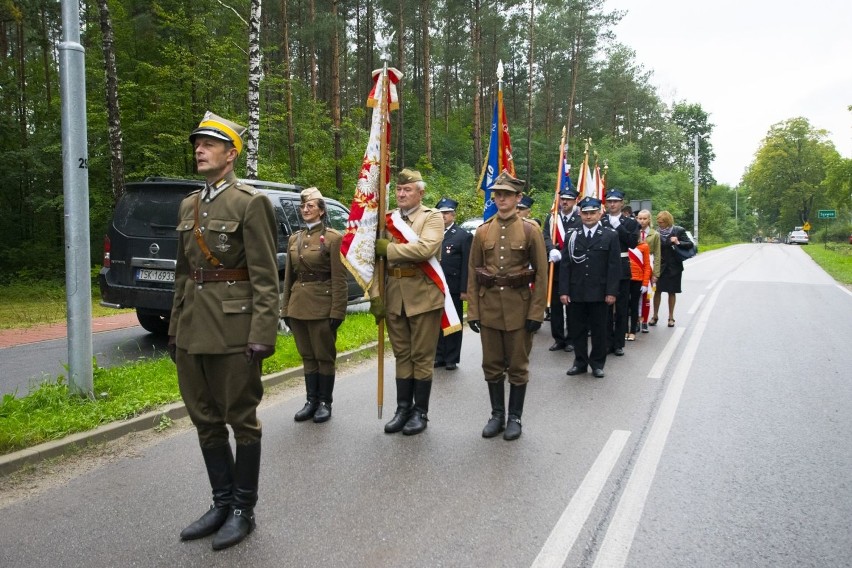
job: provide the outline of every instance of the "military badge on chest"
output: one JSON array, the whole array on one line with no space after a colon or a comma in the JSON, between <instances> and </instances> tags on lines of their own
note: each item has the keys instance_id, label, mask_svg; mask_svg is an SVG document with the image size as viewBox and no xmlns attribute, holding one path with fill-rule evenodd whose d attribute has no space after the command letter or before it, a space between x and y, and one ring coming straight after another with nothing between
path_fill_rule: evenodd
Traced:
<instances>
[{"instance_id":1,"label":"military badge on chest","mask_svg":"<svg viewBox=\"0 0 852 568\"><path fill-rule=\"evenodd\" d=\"M223 233L218 236L219 244L215 248L222 252L227 252L231 247L231 245L227 243L228 239L228 235Z\"/></svg>"},{"instance_id":2,"label":"military badge on chest","mask_svg":"<svg viewBox=\"0 0 852 568\"><path fill-rule=\"evenodd\" d=\"M453 251L453 245L448 245L445 247L445 251L446 255L451 255Z\"/></svg>"}]
</instances>

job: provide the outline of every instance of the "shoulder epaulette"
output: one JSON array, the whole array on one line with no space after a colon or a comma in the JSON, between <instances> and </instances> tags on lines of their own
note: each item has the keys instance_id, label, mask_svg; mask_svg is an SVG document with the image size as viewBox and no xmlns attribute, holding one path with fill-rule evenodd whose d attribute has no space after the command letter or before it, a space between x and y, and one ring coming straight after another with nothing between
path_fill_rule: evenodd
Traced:
<instances>
[{"instance_id":1,"label":"shoulder epaulette","mask_svg":"<svg viewBox=\"0 0 852 568\"><path fill-rule=\"evenodd\" d=\"M241 190L251 195L254 195L260 193L260 190L250 185L238 181L234 183L234 187Z\"/></svg>"}]
</instances>

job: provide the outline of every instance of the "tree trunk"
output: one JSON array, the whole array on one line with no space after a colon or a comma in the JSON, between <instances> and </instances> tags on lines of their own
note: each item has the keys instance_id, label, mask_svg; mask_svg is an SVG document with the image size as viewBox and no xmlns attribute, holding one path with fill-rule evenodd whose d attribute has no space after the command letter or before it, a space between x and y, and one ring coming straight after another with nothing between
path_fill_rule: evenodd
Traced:
<instances>
[{"instance_id":1,"label":"tree trunk","mask_svg":"<svg viewBox=\"0 0 852 568\"><path fill-rule=\"evenodd\" d=\"M477 176L482 169L482 134L481 111L481 41L480 14L481 0L473 0L473 9L471 27L471 44L473 59L473 123L472 127L473 137L473 153L474 171Z\"/></svg>"},{"instance_id":2,"label":"tree trunk","mask_svg":"<svg viewBox=\"0 0 852 568\"><path fill-rule=\"evenodd\" d=\"M258 172L259 128L260 110L259 106L260 84L262 73L262 61L260 37L261 0L251 0L249 23L249 66L248 89L248 130L246 144L246 178L251 179L257 179Z\"/></svg>"},{"instance_id":3,"label":"tree trunk","mask_svg":"<svg viewBox=\"0 0 852 568\"><path fill-rule=\"evenodd\" d=\"M526 184L525 188L528 192L531 187L532 165L532 146L533 124L533 98L534 66L534 34L535 28L534 24L535 6L535 0L531 0L530 5L529 36L528 75L529 75L528 90L528 123L527 146L527 161Z\"/></svg>"},{"instance_id":4,"label":"tree trunk","mask_svg":"<svg viewBox=\"0 0 852 568\"><path fill-rule=\"evenodd\" d=\"M341 120L340 97L339 60L340 59L339 48L340 43L339 38L340 23L338 21L338 8L339 0L332 0L332 15L333 29L331 41L331 109L333 129L335 176L336 185L339 195L343 192L342 152L341 143Z\"/></svg>"},{"instance_id":5,"label":"tree trunk","mask_svg":"<svg viewBox=\"0 0 852 568\"><path fill-rule=\"evenodd\" d=\"M421 9L422 32L423 78L424 116L424 131L425 153L426 160L430 165L432 162L431 139L431 74L430 51L430 9L429 0L422 0Z\"/></svg>"},{"instance_id":6,"label":"tree trunk","mask_svg":"<svg viewBox=\"0 0 852 568\"><path fill-rule=\"evenodd\" d=\"M574 119L574 111L580 61L582 30L582 25L578 23L578 27L573 46L572 65L573 63L570 93L568 102L566 130L566 147L568 147L568 140L572 138L572 134Z\"/></svg>"},{"instance_id":7,"label":"tree trunk","mask_svg":"<svg viewBox=\"0 0 852 568\"><path fill-rule=\"evenodd\" d=\"M403 12L405 5L405 0L399 0L399 14L397 36L397 62L398 68L403 72L403 76L398 83L397 87L400 105L399 112L397 113L398 119L397 148L396 164L398 170L404 169L405 163L404 126L405 106L403 103L403 90L406 80L407 71L404 66L404 17Z\"/></svg>"},{"instance_id":8,"label":"tree trunk","mask_svg":"<svg viewBox=\"0 0 852 568\"><path fill-rule=\"evenodd\" d=\"M316 31L316 11L315 0L309 0L309 13L310 35L309 47L310 83L312 100L316 101L318 97L318 71L317 54Z\"/></svg>"},{"instance_id":9,"label":"tree trunk","mask_svg":"<svg viewBox=\"0 0 852 568\"><path fill-rule=\"evenodd\" d=\"M292 80L291 71L289 37L289 23L287 6L289 0L280 0L283 36L282 45L283 68L285 91L286 115L286 124L288 144L288 152L291 180L295 180L297 173L295 134L293 115Z\"/></svg>"},{"instance_id":10,"label":"tree trunk","mask_svg":"<svg viewBox=\"0 0 852 568\"><path fill-rule=\"evenodd\" d=\"M444 66L444 107L445 129L445 134L449 134L451 98L450 89L451 78L450 69L450 65L451 61L450 54L451 47L450 42L450 32L451 20L448 8L447 11L447 20L445 24L445 43Z\"/></svg>"},{"instance_id":11,"label":"tree trunk","mask_svg":"<svg viewBox=\"0 0 852 568\"><path fill-rule=\"evenodd\" d=\"M98 4L105 70L105 80L106 84L105 93L108 123L108 135L110 151L110 163L112 192L116 202L122 196L124 185L124 177L122 139L122 132L118 94L118 81L114 45L114 38L111 19L107 0L98 0Z\"/></svg>"}]
</instances>

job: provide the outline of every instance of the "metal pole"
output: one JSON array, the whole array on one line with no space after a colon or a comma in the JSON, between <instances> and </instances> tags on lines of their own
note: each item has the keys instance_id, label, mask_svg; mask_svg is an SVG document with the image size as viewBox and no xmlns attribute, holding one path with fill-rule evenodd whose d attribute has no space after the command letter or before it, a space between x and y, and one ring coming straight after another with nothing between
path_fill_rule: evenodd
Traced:
<instances>
[{"instance_id":1,"label":"metal pole","mask_svg":"<svg viewBox=\"0 0 852 568\"><path fill-rule=\"evenodd\" d=\"M699 239L698 218L699 196L698 198L699 180L699 134L696 133L694 143L694 194L693 235L697 244Z\"/></svg>"},{"instance_id":2,"label":"metal pole","mask_svg":"<svg viewBox=\"0 0 852 568\"><path fill-rule=\"evenodd\" d=\"M84 50L79 41L79 3L75 0L61 0L62 20L62 39L58 47L60 80L65 244L68 359L68 384L72 393L88 397L93 397L92 328L91 298L88 165L86 123L85 70Z\"/></svg>"}]
</instances>

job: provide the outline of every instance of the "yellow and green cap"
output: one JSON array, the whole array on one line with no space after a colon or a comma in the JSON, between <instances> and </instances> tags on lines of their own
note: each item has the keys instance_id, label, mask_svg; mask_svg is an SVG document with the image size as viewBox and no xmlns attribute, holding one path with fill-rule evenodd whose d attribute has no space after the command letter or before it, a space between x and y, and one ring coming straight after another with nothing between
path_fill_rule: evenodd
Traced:
<instances>
[{"instance_id":1,"label":"yellow and green cap","mask_svg":"<svg viewBox=\"0 0 852 568\"><path fill-rule=\"evenodd\" d=\"M201 135L208 136L226 141L231 142L240 154L243 146L242 136L247 132L245 127L221 117L209 111L207 111L196 129L192 131L189 137L190 142L193 143L196 136Z\"/></svg>"}]
</instances>

